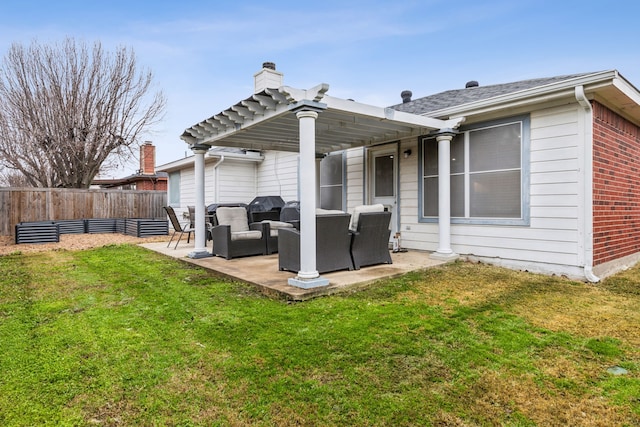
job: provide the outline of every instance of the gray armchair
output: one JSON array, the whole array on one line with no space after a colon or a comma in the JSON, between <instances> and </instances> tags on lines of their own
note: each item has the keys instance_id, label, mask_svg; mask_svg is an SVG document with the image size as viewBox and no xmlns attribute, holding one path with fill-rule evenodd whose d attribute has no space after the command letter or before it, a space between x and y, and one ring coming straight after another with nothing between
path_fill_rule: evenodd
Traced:
<instances>
[{"instance_id":1,"label":"gray armchair","mask_svg":"<svg viewBox=\"0 0 640 427\"><path fill-rule=\"evenodd\" d=\"M213 247L212 251L213 255L219 256L229 259L237 257L255 255L265 255L267 249L266 242L267 232L265 232L265 226L261 223L248 223L246 207L218 207L216 213L218 224L211 229L213 243Z\"/></svg>"},{"instance_id":2,"label":"gray armchair","mask_svg":"<svg viewBox=\"0 0 640 427\"><path fill-rule=\"evenodd\" d=\"M373 265L382 263L391 264L392 260L389 251L390 226L391 212L384 211L383 205L378 205L382 208L378 209L363 206L362 209L355 208L351 224L351 256L356 270L363 266Z\"/></svg>"},{"instance_id":3,"label":"gray armchair","mask_svg":"<svg viewBox=\"0 0 640 427\"><path fill-rule=\"evenodd\" d=\"M343 214L316 215L316 268L319 273L349 269L354 269L350 254L350 236L348 228L350 220L350 214ZM300 271L300 231L294 228L281 228L278 234L279 269L295 272Z\"/></svg>"}]
</instances>

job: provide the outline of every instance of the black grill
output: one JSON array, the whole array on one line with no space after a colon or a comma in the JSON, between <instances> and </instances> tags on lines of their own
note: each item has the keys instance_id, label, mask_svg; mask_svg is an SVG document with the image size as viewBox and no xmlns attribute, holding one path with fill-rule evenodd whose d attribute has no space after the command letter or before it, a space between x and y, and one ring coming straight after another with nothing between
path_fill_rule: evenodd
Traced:
<instances>
[{"instance_id":1,"label":"black grill","mask_svg":"<svg viewBox=\"0 0 640 427\"><path fill-rule=\"evenodd\" d=\"M285 204L284 200L279 196L259 196L254 198L247 208L250 222L258 222L265 219L276 220L280 220L280 210Z\"/></svg>"},{"instance_id":2,"label":"black grill","mask_svg":"<svg viewBox=\"0 0 640 427\"><path fill-rule=\"evenodd\" d=\"M280 220L287 222L295 221L299 221L300 217L300 206L299 201L288 201L282 208L280 214Z\"/></svg>"}]
</instances>

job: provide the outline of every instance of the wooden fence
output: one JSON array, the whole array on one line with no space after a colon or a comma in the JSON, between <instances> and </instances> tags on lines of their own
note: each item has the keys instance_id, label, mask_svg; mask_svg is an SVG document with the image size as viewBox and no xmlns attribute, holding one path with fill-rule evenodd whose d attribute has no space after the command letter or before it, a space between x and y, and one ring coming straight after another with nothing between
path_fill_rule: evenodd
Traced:
<instances>
[{"instance_id":1,"label":"wooden fence","mask_svg":"<svg viewBox=\"0 0 640 427\"><path fill-rule=\"evenodd\" d=\"M162 208L167 205L167 193L163 191L105 190L34 188L10 188L0 188L0 235L9 236L14 235L15 225L21 222L75 219L106 218L166 218L166 213Z\"/></svg>"}]
</instances>

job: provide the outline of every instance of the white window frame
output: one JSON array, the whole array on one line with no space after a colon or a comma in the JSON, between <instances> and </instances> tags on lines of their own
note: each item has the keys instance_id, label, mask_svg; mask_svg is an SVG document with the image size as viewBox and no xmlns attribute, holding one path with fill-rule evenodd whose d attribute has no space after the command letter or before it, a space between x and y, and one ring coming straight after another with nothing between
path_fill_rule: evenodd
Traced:
<instances>
[{"instance_id":1,"label":"white window frame","mask_svg":"<svg viewBox=\"0 0 640 427\"><path fill-rule=\"evenodd\" d=\"M513 225L528 226L530 222L530 198L529 194L530 172L530 119L528 115L524 115L467 126L462 128L458 131L464 135L464 153L465 159L463 176L464 181L465 217L451 217L451 223L466 224L478 224ZM520 122L521 127L520 154L520 218L506 217L470 217L471 201L469 188L470 178L469 146L470 142L469 134L473 131L508 125ZM430 177L424 175L424 144L428 141L433 144L436 136L426 136L419 139L419 199L419 222L429 223L438 221L438 216L424 216L424 202L425 197L424 179ZM504 171L517 170L512 168L505 168ZM459 173L451 173L451 175L462 175ZM455 200L452 195L451 200Z\"/></svg>"}]
</instances>

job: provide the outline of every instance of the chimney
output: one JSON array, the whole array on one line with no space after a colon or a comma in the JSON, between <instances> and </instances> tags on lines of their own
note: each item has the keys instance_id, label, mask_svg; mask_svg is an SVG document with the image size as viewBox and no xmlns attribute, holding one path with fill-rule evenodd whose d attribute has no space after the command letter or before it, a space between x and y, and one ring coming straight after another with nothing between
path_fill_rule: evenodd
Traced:
<instances>
[{"instance_id":1,"label":"chimney","mask_svg":"<svg viewBox=\"0 0 640 427\"><path fill-rule=\"evenodd\" d=\"M254 75L254 93L258 93L262 91L267 88L271 88L276 89L283 85L283 73L276 71L275 63L271 62L264 62L262 65L262 69Z\"/></svg>"},{"instance_id":2,"label":"chimney","mask_svg":"<svg viewBox=\"0 0 640 427\"><path fill-rule=\"evenodd\" d=\"M155 175L155 147L151 141L145 141L143 145L141 145L140 150L140 173L144 175Z\"/></svg>"},{"instance_id":3,"label":"chimney","mask_svg":"<svg viewBox=\"0 0 640 427\"><path fill-rule=\"evenodd\" d=\"M402 100L403 103L407 103L411 101L412 93L410 90L405 90L401 92L401 96Z\"/></svg>"}]
</instances>

